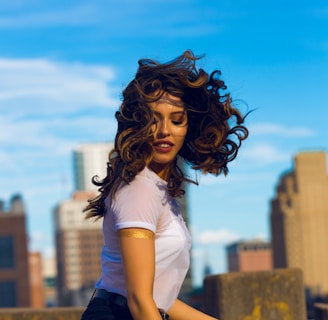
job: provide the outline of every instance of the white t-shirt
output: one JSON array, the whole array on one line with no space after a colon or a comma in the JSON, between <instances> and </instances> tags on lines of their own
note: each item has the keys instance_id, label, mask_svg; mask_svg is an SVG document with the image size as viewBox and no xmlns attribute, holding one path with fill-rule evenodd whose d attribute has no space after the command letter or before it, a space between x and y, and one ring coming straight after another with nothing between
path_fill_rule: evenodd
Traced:
<instances>
[{"instance_id":1,"label":"white t-shirt","mask_svg":"<svg viewBox=\"0 0 328 320\"><path fill-rule=\"evenodd\" d=\"M144 228L155 232L155 272L153 294L157 307L167 312L177 298L183 281L189 268L190 260L191 237L179 210L177 203L169 194L167 190L167 182L163 180L155 173L146 167L143 171L139 173L131 183L118 190L113 203L109 204L109 198L106 199L107 212L104 216L103 226L104 244L101 257L102 263L102 275L95 287L127 296L118 235L116 231L123 228Z\"/></svg>"}]
</instances>

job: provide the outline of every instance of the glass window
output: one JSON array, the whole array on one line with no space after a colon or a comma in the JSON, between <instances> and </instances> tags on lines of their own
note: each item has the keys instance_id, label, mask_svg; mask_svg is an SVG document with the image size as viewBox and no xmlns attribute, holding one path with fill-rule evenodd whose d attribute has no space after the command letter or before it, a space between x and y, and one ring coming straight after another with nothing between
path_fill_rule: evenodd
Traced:
<instances>
[{"instance_id":1,"label":"glass window","mask_svg":"<svg viewBox=\"0 0 328 320\"><path fill-rule=\"evenodd\" d=\"M14 242L14 238L11 236L0 236L0 269L14 268L15 266L15 261Z\"/></svg>"},{"instance_id":2,"label":"glass window","mask_svg":"<svg viewBox=\"0 0 328 320\"><path fill-rule=\"evenodd\" d=\"M5 282L0 282L0 298L1 296L0 303L0 307L17 307L16 294L16 283L13 281L3 281Z\"/></svg>"}]
</instances>

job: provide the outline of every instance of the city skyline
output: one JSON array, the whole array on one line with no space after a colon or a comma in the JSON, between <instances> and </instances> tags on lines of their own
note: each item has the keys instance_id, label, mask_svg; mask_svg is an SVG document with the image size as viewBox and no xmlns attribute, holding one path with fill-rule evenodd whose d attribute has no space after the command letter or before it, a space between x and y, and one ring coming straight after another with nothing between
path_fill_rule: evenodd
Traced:
<instances>
[{"instance_id":1,"label":"city skyline","mask_svg":"<svg viewBox=\"0 0 328 320\"><path fill-rule=\"evenodd\" d=\"M280 176L287 170L291 170L294 155L303 150L327 150L328 129L325 120L328 115L328 5L323 1L311 3L305 1L264 3L260 1L221 3L214 1L158 1L142 0L137 3L129 0L113 3L100 0L47 3L37 0L28 3L5 0L0 5L0 103L1 108L0 161L0 198L7 203L13 194L21 193L27 210L31 250L41 250L45 255L54 253L52 211L59 202L70 198L73 192L73 149L82 142L109 142L113 140L116 127L114 112L119 107L121 91L134 75L139 57L148 57L165 61L179 55L186 49L191 49L197 54L206 54L200 64L206 70L219 69L237 106L244 112L255 109L245 120L251 135L241 149L238 157L231 165L228 177L199 176L199 186L189 185L190 223L194 241L193 250L195 282L200 283L205 260L209 262L213 273L226 271L225 245L236 240L260 237L269 239L269 204Z\"/></svg>"}]
</instances>

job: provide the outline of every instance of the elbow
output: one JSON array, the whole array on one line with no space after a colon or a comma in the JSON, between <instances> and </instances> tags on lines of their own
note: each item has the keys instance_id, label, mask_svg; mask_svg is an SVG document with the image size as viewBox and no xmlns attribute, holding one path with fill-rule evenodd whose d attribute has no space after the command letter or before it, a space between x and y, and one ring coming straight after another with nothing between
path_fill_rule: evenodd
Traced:
<instances>
[{"instance_id":1,"label":"elbow","mask_svg":"<svg viewBox=\"0 0 328 320\"><path fill-rule=\"evenodd\" d=\"M128 294L127 300L129 309L131 313L134 318L138 318L138 314L139 315L145 314L145 312L154 301L151 295L146 295L148 294L142 293L133 292Z\"/></svg>"},{"instance_id":2,"label":"elbow","mask_svg":"<svg viewBox=\"0 0 328 320\"><path fill-rule=\"evenodd\" d=\"M129 309L132 315L135 316L140 311L140 307L141 303L140 304L140 299L137 295L133 294L129 294L127 298L127 301Z\"/></svg>"}]
</instances>

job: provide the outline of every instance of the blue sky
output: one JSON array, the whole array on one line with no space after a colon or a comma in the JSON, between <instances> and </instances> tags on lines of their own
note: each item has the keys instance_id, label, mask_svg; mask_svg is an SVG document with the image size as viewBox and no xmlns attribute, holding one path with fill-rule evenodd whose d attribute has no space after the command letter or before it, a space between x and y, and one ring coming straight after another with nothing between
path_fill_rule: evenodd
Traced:
<instances>
[{"instance_id":1,"label":"blue sky","mask_svg":"<svg viewBox=\"0 0 328 320\"><path fill-rule=\"evenodd\" d=\"M72 149L81 142L111 141L114 137L115 125L113 114L119 104L121 91L134 75L139 57L148 57L165 61L179 55L186 49L191 49L197 54L206 54L200 65L208 70L219 69L237 106L244 112L250 109L257 109L246 119L251 133L237 159L230 167L228 178L205 176L200 177L200 187L191 186L189 190L189 202L194 243L193 255L195 283L200 284L205 260L209 262L213 272L226 272L226 262L224 246L234 240L258 237L270 239L269 222L270 202L280 175L292 167L294 154L308 150L327 150L328 86L328 5L326 1L264 1L170 0L128 0L114 1L108 0L80 1L3 0L0 4L0 164L0 198L7 202L14 193L22 193L27 210L31 249L40 251L49 256L53 250L52 210L59 201L69 198L73 190L72 175Z\"/></svg>"}]
</instances>

